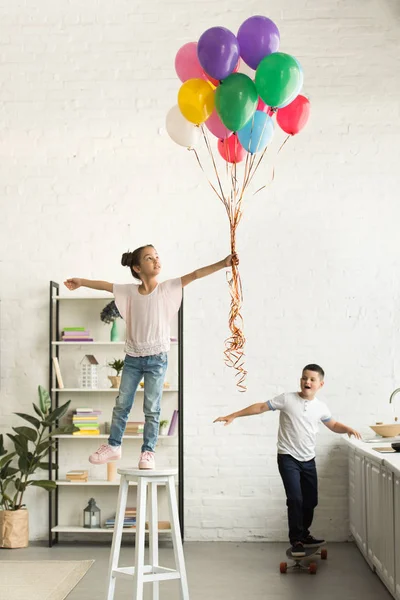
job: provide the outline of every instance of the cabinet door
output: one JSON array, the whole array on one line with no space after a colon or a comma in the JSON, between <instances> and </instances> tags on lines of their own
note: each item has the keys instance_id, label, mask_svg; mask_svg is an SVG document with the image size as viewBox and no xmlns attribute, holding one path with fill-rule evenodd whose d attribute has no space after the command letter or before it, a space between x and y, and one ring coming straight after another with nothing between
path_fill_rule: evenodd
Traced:
<instances>
[{"instance_id":1,"label":"cabinet door","mask_svg":"<svg viewBox=\"0 0 400 600\"><path fill-rule=\"evenodd\" d=\"M381 565L380 561L381 553L381 542L382 520L381 505L380 501L381 471L380 465L367 458L365 459L366 487L366 498L367 534L367 547L368 551L367 555L370 562L377 570L381 571Z\"/></svg>"},{"instance_id":2,"label":"cabinet door","mask_svg":"<svg viewBox=\"0 0 400 600\"><path fill-rule=\"evenodd\" d=\"M394 538L399 545L400 542L400 477L395 476L394 481ZM400 552L395 551L395 578L396 594L396 598L400 599Z\"/></svg>"},{"instance_id":3,"label":"cabinet door","mask_svg":"<svg viewBox=\"0 0 400 600\"><path fill-rule=\"evenodd\" d=\"M367 556L366 509L365 476L365 461L364 456L355 452L354 461L354 515L355 531L353 534L357 544L365 557Z\"/></svg>"},{"instance_id":4,"label":"cabinet door","mask_svg":"<svg viewBox=\"0 0 400 600\"><path fill-rule=\"evenodd\" d=\"M380 550L381 554L380 556L381 570L380 576L389 590L394 594L394 560L395 548L394 525L394 502L393 473L385 467L381 469L381 503L382 524Z\"/></svg>"}]
</instances>

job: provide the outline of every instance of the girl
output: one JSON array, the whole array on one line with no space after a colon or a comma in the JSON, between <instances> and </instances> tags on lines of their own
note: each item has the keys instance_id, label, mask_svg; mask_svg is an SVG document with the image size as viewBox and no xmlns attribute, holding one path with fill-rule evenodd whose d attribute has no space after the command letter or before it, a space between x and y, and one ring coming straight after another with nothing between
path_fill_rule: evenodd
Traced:
<instances>
[{"instance_id":1,"label":"girl","mask_svg":"<svg viewBox=\"0 0 400 600\"><path fill-rule=\"evenodd\" d=\"M168 352L170 348L170 322L179 309L182 298L182 288L195 280L209 275L226 267L230 267L233 261L238 264L237 255L230 255L216 263L199 269L182 277L158 283L157 278L161 270L161 266L158 254L151 244L123 254L121 264L130 268L132 276L141 284L114 284L104 281L98 281L76 278L67 279L64 283L69 290L75 290L82 286L113 293L117 307L126 324L125 358L119 391L113 411L111 427L107 445L103 445L88 458L92 464L102 464L120 459L122 438L139 383L144 377L144 402L143 407L145 418L142 447L138 465L140 469L154 469L155 465L154 453L159 431L160 404L168 361Z\"/></svg>"}]
</instances>

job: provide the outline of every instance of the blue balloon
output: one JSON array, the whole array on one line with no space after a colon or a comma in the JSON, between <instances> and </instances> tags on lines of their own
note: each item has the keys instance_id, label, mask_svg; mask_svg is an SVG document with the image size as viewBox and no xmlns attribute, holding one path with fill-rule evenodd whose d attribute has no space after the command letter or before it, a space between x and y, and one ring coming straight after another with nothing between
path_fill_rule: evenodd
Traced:
<instances>
[{"instance_id":1,"label":"blue balloon","mask_svg":"<svg viewBox=\"0 0 400 600\"><path fill-rule=\"evenodd\" d=\"M242 129L237 132L239 140L244 149L251 154L255 154L257 152L263 151L271 140L274 132L274 126L271 117L262 111L256 111L253 116Z\"/></svg>"}]
</instances>

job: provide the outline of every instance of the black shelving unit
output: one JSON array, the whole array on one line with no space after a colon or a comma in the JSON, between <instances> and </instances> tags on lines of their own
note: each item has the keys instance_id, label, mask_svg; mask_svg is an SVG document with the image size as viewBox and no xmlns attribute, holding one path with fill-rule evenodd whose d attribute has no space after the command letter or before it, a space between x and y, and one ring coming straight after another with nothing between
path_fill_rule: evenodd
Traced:
<instances>
[{"instance_id":1,"label":"black shelving unit","mask_svg":"<svg viewBox=\"0 0 400 600\"><path fill-rule=\"evenodd\" d=\"M178 507L182 540L184 540L184 449L183 445L184 437L183 385L183 340L183 298L178 314ZM58 299L60 286L57 282L50 281L49 298L49 391L53 410L59 407L59 394L57 390L53 361L53 356L59 358L60 347L52 343L60 340L60 300ZM48 517L48 542L49 548L59 541L60 532L53 532L53 528L59 525L59 489L57 485L55 492L49 492ZM49 480L58 480L59 448L60 441L56 437L54 453L50 448L49 459Z\"/></svg>"}]
</instances>

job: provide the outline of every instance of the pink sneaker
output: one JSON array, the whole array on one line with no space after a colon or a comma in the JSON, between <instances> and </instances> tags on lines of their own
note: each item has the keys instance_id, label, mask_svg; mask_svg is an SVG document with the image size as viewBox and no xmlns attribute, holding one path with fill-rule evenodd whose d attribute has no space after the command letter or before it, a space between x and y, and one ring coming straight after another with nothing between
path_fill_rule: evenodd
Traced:
<instances>
[{"instance_id":1,"label":"pink sneaker","mask_svg":"<svg viewBox=\"0 0 400 600\"><path fill-rule=\"evenodd\" d=\"M90 455L89 460L90 463L98 465L107 463L111 461L118 461L121 457L121 446L101 445L94 453Z\"/></svg>"},{"instance_id":2,"label":"pink sneaker","mask_svg":"<svg viewBox=\"0 0 400 600\"><path fill-rule=\"evenodd\" d=\"M139 469L141 469L145 470L146 469L150 470L155 468L155 463L154 452L148 451L146 451L141 453L138 465Z\"/></svg>"}]
</instances>

